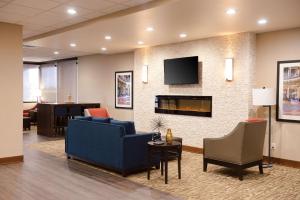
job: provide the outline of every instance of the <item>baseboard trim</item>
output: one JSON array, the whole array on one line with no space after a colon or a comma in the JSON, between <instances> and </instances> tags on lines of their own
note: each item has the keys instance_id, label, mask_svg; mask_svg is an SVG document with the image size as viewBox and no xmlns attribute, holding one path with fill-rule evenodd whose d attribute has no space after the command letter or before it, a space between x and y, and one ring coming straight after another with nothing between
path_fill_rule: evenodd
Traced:
<instances>
[{"instance_id":1,"label":"baseboard trim","mask_svg":"<svg viewBox=\"0 0 300 200\"><path fill-rule=\"evenodd\" d=\"M300 161L297 161L285 159L273 157L271 157L272 164L273 163L281 165L295 168L299 168L300 170ZM266 156L264 156L264 161L267 162L268 162L268 157Z\"/></svg>"},{"instance_id":2,"label":"baseboard trim","mask_svg":"<svg viewBox=\"0 0 300 200\"><path fill-rule=\"evenodd\" d=\"M300 161L297 161L285 159L280 158L272 157L272 162L281 165L295 168L299 168L300 170ZM182 145L183 152L184 151L193 153L202 154L203 154L203 148L195 147L187 145ZM264 156L264 161L268 162L267 161L268 157Z\"/></svg>"},{"instance_id":3,"label":"baseboard trim","mask_svg":"<svg viewBox=\"0 0 300 200\"><path fill-rule=\"evenodd\" d=\"M24 156L22 155L18 156L8 157L0 158L0 162L1 166L3 164L7 164L16 163L23 162L24 160Z\"/></svg>"},{"instance_id":4,"label":"baseboard trim","mask_svg":"<svg viewBox=\"0 0 300 200\"><path fill-rule=\"evenodd\" d=\"M186 145L182 145L182 150L188 152L200 154L203 154L203 148L195 147Z\"/></svg>"}]
</instances>

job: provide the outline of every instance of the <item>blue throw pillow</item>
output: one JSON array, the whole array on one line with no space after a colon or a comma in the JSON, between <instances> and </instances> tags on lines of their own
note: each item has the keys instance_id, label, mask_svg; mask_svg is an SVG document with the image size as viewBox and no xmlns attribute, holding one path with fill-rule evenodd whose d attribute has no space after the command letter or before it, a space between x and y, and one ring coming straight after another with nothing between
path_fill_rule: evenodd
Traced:
<instances>
[{"instance_id":1,"label":"blue throw pillow","mask_svg":"<svg viewBox=\"0 0 300 200\"><path fill-rule=\"evenodd\" d=\"M88 116L75 116L74 120L75 119L80 120L84 120L91 121L92 119L92 117Z\"/></svg>"},{"instance_id":2,"label":"blue throw pillow","mask_svg":"<svg viewBox=\"0 0 300 200\"><path fill-rule=\"evenodd\" d=\"M127 121L111 120L110 123L116 125L118 125L124 127L125 131L126 136L127 135L136 134L136 132L134 122L128 121Z\"/></svg>"},{"instance_id":3,"label":"blue throw pillow","mask_svg":"<svg viewBox=\"0 0 300 200\"><path fill-rule=\"evenodd\" d=\"M99 117L95 117L91 120L95 122L106 123L110 123L110 118L103 118Z\"/></svg>"}]
</instances>

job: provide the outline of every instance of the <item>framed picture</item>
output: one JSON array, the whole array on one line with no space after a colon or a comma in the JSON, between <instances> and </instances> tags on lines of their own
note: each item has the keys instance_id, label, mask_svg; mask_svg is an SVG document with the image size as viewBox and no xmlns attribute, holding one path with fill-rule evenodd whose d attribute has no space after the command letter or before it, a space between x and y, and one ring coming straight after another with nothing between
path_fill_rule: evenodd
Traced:
<instances>
[{"instance_id":1,"label":"framed picture","mask_svg":"<svg viewBox=\"0 0 300 200\"><path fill-rule=\"evenodd\" d=\"M133 109L133 71L117 71L119 72L115 72L115 108L129 109Z\"/></svg>"},{"instance_id":2,"label":"framed picture","mask_svg":"<svg viewBox=\"0 0 300 200\"><path fill-rule=\"evenodd\" d=\"M290 61L277 61L277 96L276 117L277 121L294 122L300 122L300 60L294 60Z\"/></svg>"}]
</instances>

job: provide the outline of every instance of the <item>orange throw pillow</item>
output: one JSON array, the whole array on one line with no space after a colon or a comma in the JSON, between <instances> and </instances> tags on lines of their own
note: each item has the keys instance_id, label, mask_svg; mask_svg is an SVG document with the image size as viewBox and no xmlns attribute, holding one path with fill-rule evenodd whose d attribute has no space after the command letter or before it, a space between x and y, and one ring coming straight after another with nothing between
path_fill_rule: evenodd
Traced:
<instances>
[{"instance_id":1,"label":"orange throw pillow","mask_svg":"<svg viewBox=\"0 0 300 200\"><path fill-rule=\"evenodd\" d=\"M106 109L104 108L91 108L93 109L88 109L89 112L92 117L101 117L106 118L110 117Z\"/></svg>"}]
</instances>

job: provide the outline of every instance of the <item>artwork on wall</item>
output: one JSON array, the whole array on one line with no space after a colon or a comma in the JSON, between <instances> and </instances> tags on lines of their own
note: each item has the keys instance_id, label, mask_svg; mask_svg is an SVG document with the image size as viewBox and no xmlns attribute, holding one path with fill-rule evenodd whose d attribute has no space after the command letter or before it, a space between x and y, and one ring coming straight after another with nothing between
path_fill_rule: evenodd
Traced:
<instances>
[{"instance_id":1,"label":"artwork on wall","mask_svg":"<svg viewBox=\"0 0 300 200\"><path fill-rule=\"evenodd\" d=\"M277 97L276 118L278 121L295 122L300 122L300 60L294 60L292 61L278 61L277 66Z\"/></svg>"},{"instance_id":2,"label":"artwork on wall","mask_svg":"<svg viewBox=\"0 0 300 200\"><path fill-rule=\"evenodd\" d=\"M133 109L133 71L117 71L119 72L115 72L115 108L132 109Z\"/></svg>"}]
</instances>

